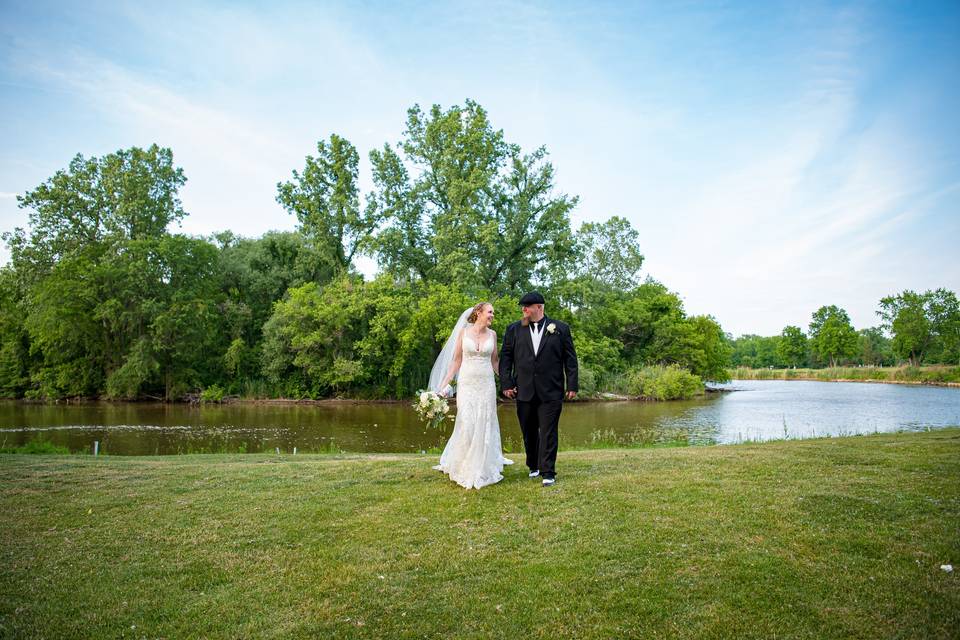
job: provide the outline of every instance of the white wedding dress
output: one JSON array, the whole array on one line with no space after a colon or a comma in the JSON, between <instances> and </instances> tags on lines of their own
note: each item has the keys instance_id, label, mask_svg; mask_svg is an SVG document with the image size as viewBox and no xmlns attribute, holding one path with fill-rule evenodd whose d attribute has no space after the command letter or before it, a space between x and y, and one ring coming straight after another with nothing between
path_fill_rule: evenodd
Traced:
<instances>
[{"instance_id":1,"label":"white wedding dress","mask_svg":"<svg viewBox=\"0 0 960 640\"><path fill-rule=\"evenodd\" d=\"M491 357L496 345L492 332L488 332L482 344L478 346L469 328L463 333L462 346L462 359L458 377L457 394L457 411L453 432L445 447L440 459L440 464L433 468L448 474L451 480L468 489L486 486L502 480L502 468L514 462L503 456L497 411L495 379L491 361Z\"/></svg>"}]
</instances>

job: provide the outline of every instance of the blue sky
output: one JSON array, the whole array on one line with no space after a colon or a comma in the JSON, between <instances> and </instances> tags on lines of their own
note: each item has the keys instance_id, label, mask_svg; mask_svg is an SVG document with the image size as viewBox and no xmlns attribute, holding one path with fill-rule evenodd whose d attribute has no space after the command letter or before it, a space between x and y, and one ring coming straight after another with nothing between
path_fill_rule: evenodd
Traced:
<instances>
[{"instance_id":1,"label":"blue sky","mask_svg":"<svg viewBox=\"0 0 960 640\"><path fill-rule=\"evenodd\" d=\"M621 214L639 230L647 273L681 294L690 313L711 313L732 334L776 334L788 323L806 328L812 312L827 303L845 307L857 328L875 325L878 299L904 289L960 288L960 2L930 3L438 3L49 3L0 1L0 232L26 224L27 214L16 207L15 195L37 186L77 154L96 155L155 142L170 147L189 180L181 194L188 216L181 231L198 235L228 229L249 237L296 224L275 202L275 185L313 153L316 141L335 132L351 140L361 153L364 191L369 184L368 150L399 139L408 106L479 101L508 139L530 150L544 144L552 156L559 191L581 196L573 225Z\"/></svg>"}]
</instances>

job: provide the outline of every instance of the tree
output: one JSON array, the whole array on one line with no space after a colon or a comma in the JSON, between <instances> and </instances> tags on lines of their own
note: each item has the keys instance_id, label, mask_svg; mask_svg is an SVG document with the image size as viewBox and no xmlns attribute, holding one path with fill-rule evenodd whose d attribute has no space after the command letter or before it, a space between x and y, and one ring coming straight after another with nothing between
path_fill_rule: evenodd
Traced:
<instances>
[{"instance_id":1,"label":"tree","mask_svg":"<svg viewBox=\"0 0 960 640\"><path fill-rule=\"evenodd\" d=\"M576 234L575 271L577 275L589 277L592 281L617 290L629 290L639 285L639 274L644 258L640 250L638 240L639 234L625 218L615 216L602 223L585 222Z\"/></svg>"},{"instance_id":2,"label":"tree","mask_svg":"<svg viewBox=\"0 0 960 640\"><path fill-rule=\"evenodd\" d=\"M357 276L343 275L322 288L312 282L290 290L286 298L275 305L274 314L264 327L263 368L269 379L292 395L315 397L358 387L367 376L359 356L357 344L367 330L369 319L363 281Z\"/></svg>"},{"instance_id":3,"label":"tree","mask_svg":"<svg viewBox=\"0 0 960 640\"><path fill-rule=\"evenodd\" d=\"M318 249L299 232L277 232L273 231L258 238L240 238L227 231L213 237L220 249L219 256L222 294L225 298L220 311L230 337L230 344L223 356L225 365L237 388L243 380L258 376L263 326L273 312L273 304L282 298L288 289L312 282L322 285L330 281L335 275L332 265L319 253Z\"/></svg>"},{"instance_id":4,"label":"tree","mask_svg":"<svg viewBox=\"0 0 960 640\"><path fill-rule=\"evenodd\" d=\"M878 313L884 321L884 325L893 335L893 350L898 357L908 360L912 366L918 366L922 361L925 353L933 341L934 335L927 310L928 296L907 290L899 294L881 299Z\"/></svg>"},{"instance_id":5,"label":"tree","mask_svg":"<svg viewBox=\"0 0 960 640\"><path fill-rule=\"evenodd\" d=\"M727 379L727 368L730 363L730 347L722 330L713 318L706 316L686 317L681 299L660 283L650 280L633 290L612 295L601 304L584 308L571 318L577 338L578 353L584 343L583 358L585 367L595 369L602 374L613 368L621 369L656 364L677 364L706 379L722 381Z\"/></svg>"},{"instance_id":6,"label":"tree","mask_svg":"<svg viewBox=\"0 0 960 640\"><path fill-rule=\"evenodd\" d=\"M725 382L730 379L728 368L730 364L731 348L722 329L715 319L710 316L701 315L689 318L686 323L691 329L693 338L691 351L684 359L682 363L695 375L699 376L703 381Z\"/></svg>"},{"instance_id":7,"label":"tree","mask_svg":"<svg viewBox=\"0 0 960 640\"><path fill-rule=\"evenodd\" d=\"M299 229L318 249L322 257L338 272L346 272L352 267L354 257L368 248L371 234L379 223L376 209L370 207L361 212L357 183L359 156L354 146L342 137L332 134L328 143L322 140L317 143L317 157L307 156L303 174L293 171L292 181L278 183L277 201L290 213L296 215L300 223Z\"/></svg>"},{"instance_id":8,"label":"tree","mask_svg":"<svg viewBox=\"0 0 960 640\"><path fill-rule=\"evenodd\" d=\"M77 156L71 161L67 170L62 170L32 191L17 197L20 208L30 209L29 220L31 233L29 239L22 233L5 236L11 245L13 263L21 270L34 269L44 272L60 259L110 242L155 238L165 233L169 224L180 221L185 215L178 196L178 189L187 181L181 169L174 166L171 150L153 145L146 150L138 148L117 151L102 158Z\"/></svg>"},{"instance_id":9,"label":"tree","mask_svg":"<svg viewBox=\"0 0 960 640\"><path fill-rule=\"evenodd\" d=\"M375 188L368 199L370 209L385 221L375 240L378 261L383 269L403 279L445 284L458 283L465 288L503 293L513 292L549 277L548 265L573 251L573 239L569 226L569 214L578 199L553 193L553 168L543 147L524 155L518 146L506 143L502 131L494 130L481 106L469 99L463 107L454 106L444 112L437 104L426 114L417 105L409 110L403 141L397 146L404 158L387 145L370 153ZM411 176L407 164L416 171Z\"/></svg>"},{"instance_id":10,"label":"tree","mask_svg":"<svg viewBox=\"0 0 960 640\"><path fill-rule=\"evenodd\" d=\"M779 355L780 336L772 336L766 337L753 334L746 334L734 339L730 343L732 349L731 362L734 366L741 366L751 368L766 368L784 365L784 361Z\"/></svg>"},{"instance_id":11,"label":"tree","mask_svg":"<svg viewBox=\"0 0 960 640\"><path fill-rule=\"evenodd\" d=\"M857 334L850 322L847 312L834 305L821 307L813 314L809 329L811 346L814 353L820 360L829 362L830 366L836 366L843 359L852 357L856 354L857 346Z\"/></svg>"},{"instance_id":12,"label":"tree","mask_svg":"<svg viewBox=\"0 0 960 640\"><path fill-rule=\"evenodd\" d=\"M199 387L223 371L222 355L227 347L228 336L221 321L220 309L222 300L218 292L219 277L217 248L206 241L177 234L164 237L158 246L157 255L161 271L169 274L166 286L156 287L161 304L152 310L149 332L153 357L156 361L165 399L174 400L190 389Z\"/></svg>"},{"instance_id":13,"label":"tree","mask_svg":"<svg viewBox=\"0 0 960 640\"><path fill-rule=\"evenodd\" d=\"M890 331L893 337L893 351L898 357L908 360L912 366L920 365L931 350L935 353L934 361L942 359L955 359L960 330L960 315L956 295L952 292L942 288L934 291L929 290L921 294L907 289L899 294L881 299L878 314L883 320L883 326Z\"/></svg>"},{"instance_id":14,"label":"tree","mask_svg":"<svg viewBox=\"0 0 960 640\"><path fill-rule=\"evenodd\" d=\"M944 363L955 363L960 364L960 303L955 293L944 288L940 288L930 293L929 308L933 329L937 337L938 361Z\"/></svg>"},{"instance_id":15,"label":"tree","mask_svg":"<svg viewBox=\"0 0 960 640\"><path fill-rule=\"evenodd\" d=\"M881 327L864 328L858 332L859 348L859 360L862 365L868 366L889 365L894 363L891 340L885 335Z\"/></svg>"},{"instance_id":16,"label":"tree","mask_svg":"<svg viewBox=\"0 0 960 640\"><path fill-rule=\"evenodd\" d=\"M777 344L777 354L780 360L787 366L796 367L802 365L806 360L807 348L807 338L800 327L792 326L786 326L781 333L780 338Z\"/></svg>"},{"instance_id":17,"label":"tree","mask_svg":"<svg viewBox=\"0 0 960 640\"><path fill-rule=\"evenodd\" d=\"M174 166L171 150L153 146L146 150L135 148L119 151L100 158L75 157L69 167L18 199L21 207L30 208L30 233L20 229L7 236L21 297L22 320L31 351L29 395L42 397L93 396L105 393L108 397L133 398L162 389L168 400L223 370L218 356L226 349L214 309L218 303L217 249L205 241L169 233L168 226L184 217L177 190L186 182L182 170Z\"/></svg>"},{"instance_id":18,"label":"tree","mask_svg":"<svg viewBox=\"0 0 960 640\"><path fill-rule=\"evenodd\" d=\"M30 350L29 336L24 325L25 310L24 305L24 296L16 273L12 267L0 267L0 398L13 398L22 397L29 385Z\"/></svg>"}]
</instances>

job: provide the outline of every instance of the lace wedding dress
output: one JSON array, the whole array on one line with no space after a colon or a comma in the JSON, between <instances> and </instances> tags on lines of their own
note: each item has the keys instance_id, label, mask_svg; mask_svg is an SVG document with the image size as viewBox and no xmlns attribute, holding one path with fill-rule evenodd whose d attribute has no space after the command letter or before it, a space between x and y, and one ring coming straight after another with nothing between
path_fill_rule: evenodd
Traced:
<instances>
[{"instance_id":1,"label":"lace wedding dress","mask_svg":"<svg viewBox=\"0 0 960 640\"><path fill-rule=\"evenodd\" d=\"M457 411L453 432L445 447L440 459L440 464L433 468L448 474L451 480L468 489L486 486L501 481L503 466L514 463L503 456L497 412L495 379L490 357L497 345L490 331L481 344L477 344L469 328L463 334L462 345L462 362L459 370L457 392Z\"/></svg>"}]
</instances>

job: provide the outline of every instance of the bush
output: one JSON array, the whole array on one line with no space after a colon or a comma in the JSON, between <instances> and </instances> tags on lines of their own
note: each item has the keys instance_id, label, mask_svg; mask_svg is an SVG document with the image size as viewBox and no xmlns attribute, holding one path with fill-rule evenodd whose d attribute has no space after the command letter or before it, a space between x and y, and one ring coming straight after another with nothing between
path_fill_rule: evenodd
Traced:
<instances>
[{"instance_id":1,"label":"bush","mask_svg":"<svg viewBox=\"0 0 960 640\"><path fill-rule=\"evenodd\" d=\"M699 377L673 363L667 366L662 365L648 366L628 372L627 379L627 391L632 395L658 400L668 400L689 398L701 394L704 388L703 382Z\"/></svg>"},{"instance_id":2,"label":"bush","mask_svg":"<svg viewBox=\"0 0 960 640\"><path fill-rule=\"evenodd\" d=\"M223 400L225 393L225 389L215 384L203 390L200 395L200 402L203 403L212 402L219 403Z\"/></svg>"}]
</instances>

